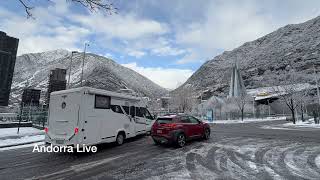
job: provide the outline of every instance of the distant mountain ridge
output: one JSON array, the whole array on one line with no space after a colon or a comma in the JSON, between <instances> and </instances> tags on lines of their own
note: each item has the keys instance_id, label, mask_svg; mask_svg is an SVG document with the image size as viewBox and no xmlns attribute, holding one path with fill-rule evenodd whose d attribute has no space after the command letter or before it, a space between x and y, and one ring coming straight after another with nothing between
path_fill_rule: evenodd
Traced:
<instances>
[{"instance_id":1,"label":"distant mountain ridge","mask_svg":"<svg viewBox=\"0 0 320 180\"><path fill-rule=\"evenodd\" d=\"M283 27L254 41L244 43L243 45L231 51L226 51L203 64L185 83L173 92L177 92L183 87L190 83L193 86L195 91L199 94L204 91L209 92L210 95L226 96L229 89L230 76L232 65L235 61L238 61L246 88L248 89L268 86L268 83L273 82L275 83L287 80L286 73L292 68L303 77L299 79L299 83L314 83L313 70L313 65L315 65L316 71L320 71L320 16L300 24L291 24Z\"/></svg>"},{"instance_id":2,"label":"distant mountain ridge","mask_svg":"<svg viewBox=\"0 0 320 180\"><path fill-rule=\"evenodd\" d=\"M84 85L87 86L114 91L125 88L133 89L136 92L143 96L154 97L159 97L168 92L167 91L147 78L136 72L135 71L125 67L108 58L90 53L86 54L84 69ZM60 68L69 69L70 63L71 52L64 50L55 50L39 53L25 54L17 57L11 92L11 98L12 103L16 103L20 99L22 92L25 87L31 87L41 89L43 93L47 90L48 76L51 69ZM81 69L83 54L80 52L73 55L71 75L71 87L76 87L80 85ZM68 78L68 69L67 71L67 80Z\"/></svg>"}]
</instances>

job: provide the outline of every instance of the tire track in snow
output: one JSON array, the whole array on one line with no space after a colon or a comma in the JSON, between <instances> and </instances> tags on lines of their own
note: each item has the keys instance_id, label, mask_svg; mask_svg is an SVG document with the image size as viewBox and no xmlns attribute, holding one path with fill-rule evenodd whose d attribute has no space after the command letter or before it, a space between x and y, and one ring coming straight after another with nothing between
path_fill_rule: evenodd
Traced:
<instances>
[{"instance_id":1,"label":"tire track in snow","mask_svg":"<svg viewBox=\"0 0 320 180\"><path fill-rule=\"evenodd\" d=\"M320 169L316 163L316 159L320 153L320 145L313 143L306 143L302 144L291 141L254 138L231 138L215 143L203 143L205 145L199 149L193 149L189 152L186 152L186 163L188 171L192 174L195 179L202 179L201 174L210 172L215 176L211 179L291 179L319 179L320 175ZM198 168L199 166L204 167L207 172L203 172L204 168Z\"/></svg>"}]
</instances>

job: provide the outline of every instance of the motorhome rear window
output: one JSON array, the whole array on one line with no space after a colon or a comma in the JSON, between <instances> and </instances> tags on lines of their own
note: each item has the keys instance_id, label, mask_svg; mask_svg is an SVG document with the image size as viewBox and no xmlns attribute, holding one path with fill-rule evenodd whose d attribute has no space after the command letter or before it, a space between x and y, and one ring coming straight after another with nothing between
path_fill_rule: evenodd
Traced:
<instances>
[{"instance_id":1,"label":"motorhome rear window","mask_svg":"<svg viewBox=\"0 0 320 180\"><path fill-rule=\"evenodd\" d=\"M110 98L111 100L110 96L96 95L95 96L95 108L100 109L110 109Z\"/></svg>"}]
</instances>

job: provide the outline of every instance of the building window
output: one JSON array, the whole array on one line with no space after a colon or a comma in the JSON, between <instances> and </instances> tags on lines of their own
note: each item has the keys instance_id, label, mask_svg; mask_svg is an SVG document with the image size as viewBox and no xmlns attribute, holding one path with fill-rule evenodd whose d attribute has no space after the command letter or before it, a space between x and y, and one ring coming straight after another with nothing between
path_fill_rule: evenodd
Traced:
<instances>
[{"instance_id":1,"label":"building window","mask_svg":"<svg viewBox=\"0 0 320 180\"><path fill-rule=\"evenodd\" d=\"M111 99L110 96L96 95L95 96L95 108L98 109L110 109L110 103Z\"/></svg>"}]
</instances>

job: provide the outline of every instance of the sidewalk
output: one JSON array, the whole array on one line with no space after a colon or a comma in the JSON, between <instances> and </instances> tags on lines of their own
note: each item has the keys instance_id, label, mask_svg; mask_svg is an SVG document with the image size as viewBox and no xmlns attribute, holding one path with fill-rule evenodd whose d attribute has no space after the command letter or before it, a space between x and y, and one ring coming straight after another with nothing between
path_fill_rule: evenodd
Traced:
<instances>
[{"instance_id":1,"label":"sidewalk","mask_svg":"<svg viewBox=\"0 0 320 180\"><path fill-rule=\"evenodd\" d=\"M17 128L1 128L0 131L0 148L22 145L27 144L44 141L45 135L44 136L44 131L31 127L21 127L18 135L17 132Z\"/></svg>"}]
</instances>

